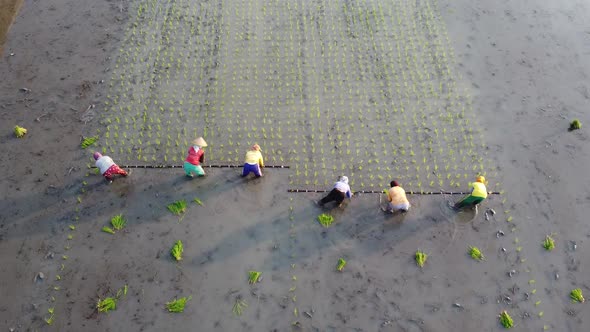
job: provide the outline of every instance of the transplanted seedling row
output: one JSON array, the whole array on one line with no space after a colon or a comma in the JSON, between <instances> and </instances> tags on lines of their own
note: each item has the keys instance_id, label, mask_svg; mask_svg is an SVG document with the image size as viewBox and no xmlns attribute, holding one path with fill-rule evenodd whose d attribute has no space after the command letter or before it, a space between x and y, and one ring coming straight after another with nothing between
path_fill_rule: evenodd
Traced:
<instances>
[{"instance_id":1,"label":"transplanted seedling row","mask_svg":"<svg viewBox=\"0 0 590 332\"><path fill-rule=\"evenodd\" d=\"M227 163L239 163L247 146L255 142L263 145L266 159L274 163L293 164L295 173L289 182L293 186L323 187L329 185L337 174L350 173L351 183L358 188L379 188L393 173L410 189L415 191L464 186L475 172L486 172L480 155L477 128L472 121L470 96L456 87L458 76L453 73L454 57L444 27L437 15L435 5L427 1L419 4L396 2L325 3L321 9L310 3L269 1L261 10L249 1L236 3L234 7L221 9L208 3L178 1L166 7L154 2L139 5L114 68L101 137L101 149L128 161L159 164L181 161L192 136L205 136L210 143L207 153L209 160ZM413 12L422 13L418 22Z\"/></svg>"}]
</instances>

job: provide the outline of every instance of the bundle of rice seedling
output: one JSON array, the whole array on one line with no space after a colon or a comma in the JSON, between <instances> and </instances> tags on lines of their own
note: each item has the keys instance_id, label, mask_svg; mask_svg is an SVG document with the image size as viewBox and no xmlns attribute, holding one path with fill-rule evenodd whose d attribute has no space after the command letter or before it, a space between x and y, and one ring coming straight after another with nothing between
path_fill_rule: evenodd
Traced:
<instances>
[{"instance_id":1,"label":"bundle of rice seedling","mask_svg":"<svg viewBox=\"0 0 590 332\"><path fill-rule=\"evenodd\" d=\"M250 284L253 284L258 282L261 276L261 272L255 271L249 271L249 279L248 279Z\"/></svg>"},{"instance_id":2,"label":"bundle of rice seedling","mask_svg":"<svg viewBox=\"0 0 590 332\"><path fill-rule=\"evenodd\" d=\"M543 242L542 246L548 251L550 251L554 249L555 248L555 244L554 240L551 236L547 235Z\"/></svg>"},{"instance_id":3,"label":"bundle of rice seedling","mask_svg":"<svg viewBox=\"0 0 590 332\"><path fill-rule=\"evenodd\" d=\"M341 272L347 263L343 258L339 258L337 266L337 269L340 273Z\"/></svg>"},{"instance_id":4,"label":"bundle of rice seedling","mask_svg":"<svg viewBox=\"0 0 590 332\"><path fill-rule=\"evenodd\" d=\"M187 204L185 200L179 200L167 205L167 209L171 212L176 215L180 215L186 211Z\"/></svg>"},{"instance_id":5,"label":"bundle of rice seedling","mask_svg":"<svg viewBox=\"0 0 590 332\"><path fill-rule=\"evenodd\" d=\"M422 268L424 265L428 257L429 256L425 253L419 250L415 252L415 260L418 266Z\"/></svg>"},{"instance_id":6,"label":"bundle of rice seedling","mask_svg":"<svg viewBox=\"0 0 590 332\"><path fill-rule=\"evenodd\" d=\"M574 119L570 124L569 131L578 130L576 129L581 129L582 126L580 121L578 119Z\"/></svg>"},{"instance_id":7,"label":"bundle of rice seedling","mask_svg":"<svg viewBox=\"0 0 590 332\"><path fill-rule=\"evenodd\" d=\"M170 251L172 256L178 261L182 260L183 246L182 242L179 239L174 245Z\"/></svg>"},{"instance_id":8,"label":"bundle of rice seedling","mask_svg":"<svg viewBox=\"0 0 590 332\"><path fill-rule=\"evenodd\" d=\"M484 257L479 248L471 246L469 248L469 255L474 259L480 261L484 259Z\"/></svg>"},{"instance_id":9,"label":"bundle of rice seedling","mask_svg":"<svg viewBox=\"0 0 590 332\"><path fill-rule=\"evenodd\" d=\"M114 216L111 220L111 224L115 230L119 230L123 229L126 225L126 221L122 214L121 214Z\"/></svg>"},{"instance_id":10,"label":"bundle of rice seedling","mask_svg":"<svg viewBox=\"0 0 590 332\"><path fill-rule=\"evenodd\" d=\"M108 297L102 300L99 299L97 304L97 308L99 312L106 312L117 309L116 308L116 304L117 300L116 299L111 297Z\"/></svg>"},{"instance_id":11,"label":"bundle of rice seedling","mask_svg":"<svg viewBox=\"0 0 590 332\"><path fill-rule=\"evenodd\" d=\"M582 290L579 288L575 289L573 289L570 294L570 298L574 301L576 302L583 303L585 302L585 298L583 296Z\"/></svg>"},{"instance_id":12,"label":"bundle of rice seedling","mask_svg":"<svg viewBox=\"0 0 590 332\"><path fill-rule=\"evenodd\" d=\"M334 217L328 214L322 213L324 214L320 214L317 218L320 224L325 227L327 228L328 227L333 223L334 219Z\"/></svg>"},{"instance_id":13,"label":"bundle of rice seedling","mask_svg":"<svg viewBox=\"0 0 590 332\"><path fill-rule=\"evenodd\" d=\"M14 129L14 133L17 138L22 138L27 133L27 129L24 128L17 125L16 125Z\"/></svg>"},{"instance_id":14,"label":"bundle of rice seedling","mask_svg":"<svg viewBox=\"0 0 590 332\"><path fill-rule=\"evenodd\" d=\"M98 140L98 136L94 136L92 137L87 137L82 140L81 145L82 148L85 149L92 145Z\"/></svg>"},{"instance_id":15,"label":"bundle of rice seedling","mask_svg":"<svg viewBox=\"0 0 590 332\"><path fill-rule=\"evenodd\" d=\"M179 313L183 312L185 308L187 302L192 299L192 296L187 297L183 297L179 299L175 299L172 301L166 303L167 310L170 312Z\"/></svg>"},{"instance_id":16,"label":"bundle of rice seedling","mask_svg":"<svg viewBox=\"0 0 590 332\"><path fill-rule=\"evenodd\" d=\"M508 315L507 311L502 311L500 315L499 316L500 322L504 328L509 329L513 327L514 326L514 322L513 321L509 314Z\"/></svg>"}]
</instances>

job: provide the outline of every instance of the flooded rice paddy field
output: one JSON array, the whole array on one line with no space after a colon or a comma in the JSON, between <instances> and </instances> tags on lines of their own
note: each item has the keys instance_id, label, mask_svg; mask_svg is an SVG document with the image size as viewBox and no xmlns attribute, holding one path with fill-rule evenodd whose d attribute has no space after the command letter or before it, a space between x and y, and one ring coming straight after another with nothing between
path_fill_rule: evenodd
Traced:
<instances>
[{"instance_id":1,"label":"flooded rice paddy field","mask_svg":"<svg viewBox=\"0 0 590 332\"><path fill-rule=\"evenodd\" d=\"M0 67L0 141L4 173L0 178L0 284L0 325L15 331L174 331L188 328L201 331L502 331L498 315L505 310L513 319L515 331L585 331L588 307L569 298L573 288L590 294L587 251L589 199L587 129L566 131L573 117L589 123L585 110L588 101L587 20L590 8L582 1L540 2L354 1L89 1L48 0L43 2L25 1L7 37ZM206 168L207 177L189 180L180 169L133 169L130 177L108 184L90 168L94 148L113 157L121 165L180 165L191 140L200 135L207 139L206 165L238 165L251 144L260 143L267 164L291 167L266 170L263 179L241 179L237 168ZM378 194L357 194L343 209L317 208L318 193L289 193L287 189L326 190L342 173L349 176L353 191L381 191L395 178L410 192L411 212L393 217L380 212ZM442 191L463 192L478 173L486 176L493 194L475 211L453 212L447 204L461 196L427 194ZM180 297L190 298L183 313L169 313L165 304ZM117 214L126 218L126 225L112 234L102 231ZM116 299L116 310L98 313L97 302L109 297ZM187 210L176 216L166 206L184 199ZM182 260L176 261L169 251L179 239L183 244ZM334 223L326 229L316 219L321 212L334 216ZM16 123L30 130L22 140L11 135ZM96 145L81 149L81 137L97 136ZM417 250L429 255L424 266L418 267L414 258ZM478 261L469 256L470 247L478 247L485 259ZM262 272L258 283L249 284L249 271ZM547 236L554 240L554 250L542 248ZM347 262L341 272L336 269L341 258Z\"/></svg>"}]
</instances>

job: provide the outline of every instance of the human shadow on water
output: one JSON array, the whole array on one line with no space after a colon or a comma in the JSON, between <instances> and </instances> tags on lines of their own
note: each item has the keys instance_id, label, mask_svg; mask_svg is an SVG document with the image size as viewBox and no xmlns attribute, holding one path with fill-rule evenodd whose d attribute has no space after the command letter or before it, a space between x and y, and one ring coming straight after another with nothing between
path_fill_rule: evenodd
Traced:
<instances>
[{"instance_id":1,"label":"human shadow on water","mask_svg":"<svg viewBox=\"0 0 590 332\"><path fill-rule=\"evenodd\" d=\"M0 221L6 231L0 233L3 239L17 238L40 233L57 233L62 228L73 222L78 223L86 223L101 219L107 220L115 214L124 212L128 218L129 225L142 223L158 222L163 217L172 216L165 207L174 201L185 199L188 203L197 197L204 201L213 196L217 196L235 186L239 178L228 176L222 172L216 171L211 174L201 178L190 179L183 174L175 176L170 170L135 169L129 177L117 177L110 185L101 175L91 176L78 180L79 184L71 185L64 189L56 189L56 197L50 201L53 205L44 204L37 212L29 211L24 214L15 215L11 218L4 218ZM64 198L69 198L68 203L60 203ZM30 195L27 199L36 199ZM79 201L71 198L80 197ZM83 187L82 181L87 182ZM18 228L15 224L22 224Z\"/></svg>"},{"instance_id":2,"label":"human shadow on water","mask_svg":"<svg viewBox=\"0 0 590 332\"><path fill-rule=\"evenodd\" d=\"M264 215L256 223L233 231L194 258L191 263L195 265L203 265L222 262L248 250L262 242L272 240L275 245L268 250L273 251L259 268L269 270L287 270L292 264L323 253L329 248L342 245L355 247L358 254L367 255L375 251L390 250L399 242L417 233L434 226L442 227L449 231L450 225L441 217L437 207L429 206L417 213L411 211L405 214L393 215L384 214L376 205L370 203L368 199L362 198L350 202L346 208L324 209L316 206L313 199L302 199L298 197L293 200L294 211L292 212L293 220L288 219L291 213L283 210L276 214ZM322 227L317 220L318 214L329 212L336 219L329 228ZM287 248L289 243L293 243L292 249Z\"/></svg>"}]
</instances>

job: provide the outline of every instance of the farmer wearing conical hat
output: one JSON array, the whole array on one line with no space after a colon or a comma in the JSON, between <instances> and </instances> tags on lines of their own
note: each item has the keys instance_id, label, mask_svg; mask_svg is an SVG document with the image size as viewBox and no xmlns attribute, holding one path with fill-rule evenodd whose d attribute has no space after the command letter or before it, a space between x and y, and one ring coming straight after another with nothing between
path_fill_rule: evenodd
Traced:
<instances>
[{"instance_id":1,"label":"farmer wearing conical hat","mask_svg":"<svg viewBox=\"0 0 590 332\"><path fill-rule=\"evenodd\" d=\"M353 194L352 193L350 187L348 183L348 178L345 176L341 176L334 186L332 190L325 197L318 201L318 205L322 206L327 203L334 201L338 204L339 207L342 207L342 204L345 198L351 198Z\"/></svg>"},{"instance_id":2,"label":"farmer wearing conical hat","mask_svg":"<svg viewBox=\"0 0 590 332\"><path fill-rule=\"evenodd\" d=\"M194 176L193 173L199 176L204 176L205 173L201 165L204 161L204 152L203 148L208 145L202 137L199 137L191 142L193 145L189 148L187 157L184 163L183 167L187 176L192 178Z\"/></svg>"},{"instance_id":3,"label":"farmer wearing conical hat","mask_svg":"<svg viewBox=\"0 0 590 332\"><path fill-rule=\"evenodd\" d=\"M485 200L487 196L487 190L485 185L486 181L485 177L480 175L476 177L476 182L469 183L469 187L472 187L473 189L470 195L467 196L460 201L455 204L454 207L456 209L460 209L464 207L471 206L475 206Z\"/></svg>"},{"instance_id":4,"label":"farmer wearing conical hat","mask_svg":"<svg viewBox=\"0 0 590 332\"><path fill-rule=\"evenodd\" d=\"M388 202L387 207L381 209L385 212L393 213L397 211L403 212L407 212L411 205L407 199L405 190L403 189L397 181L394 180L390 182L391 188L387 191Z\"/></svg>"},{"instance_id":5,"label":"farmer wearing conical hat","mask_svg":"<svg viewBox=\"0 0 590 332\"><path fill-rule=\"evenodd\" d=\"M108 156L104 156L98 152L94 152L93 156L96 162L96 166L104 177L111 184L114 178L114 175L118 174L125 177L129 174L125 170L121 169L118 165L114 163L112 159Z\"/></svg>"},{"instance_id":6,"label":"farmer wearing conical hat","mask_svg":"<svg viewBox=\"0 0 590 332\"><path fill-rule=\"evenodd\" d=\"M253 173L257 178L262 176L261 168L264 167L264 164L260 146L258 144L254 144L246 154L245 157L245 162L243 168L242 177L245 177L251 173Z\"/></svg>"}]
</instances>

